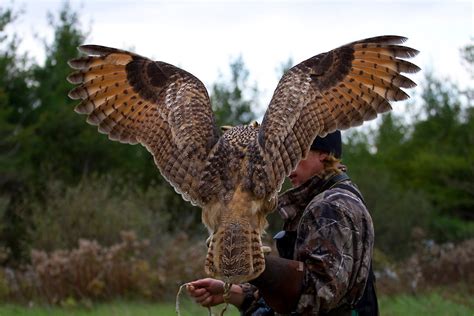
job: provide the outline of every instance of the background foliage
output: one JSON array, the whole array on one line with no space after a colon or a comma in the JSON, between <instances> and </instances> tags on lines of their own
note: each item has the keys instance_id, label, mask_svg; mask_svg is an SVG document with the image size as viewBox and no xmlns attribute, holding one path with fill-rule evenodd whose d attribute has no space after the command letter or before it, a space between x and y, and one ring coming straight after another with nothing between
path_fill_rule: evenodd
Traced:
<instances>
[{"instance_id":1,"label":"background foliage","mask_svg":"<svg viewBox=\"0 0 474 316\"><path fill-rule=\"evenodd\" d=\"M44 44L46 59L39 63L18 51L20 39L5 30L13 25L20 12L0 4L0 263L5 267L22 268L25 264L51 261L54 265L69 256L59 250L74 252L80 240L85 238L100 244L86 244L105 256L116 245L125 247L122 231L134 231L140 240L148 240L151 249L139 254L155 265L167 265L176 275L171 282L181 282L178 269L187 269L170 261L186 254L175 254L168 259L162 251L174 242L183 242L192 249L202 249L205 232L197 209L182 201L158 173L149 154L140 146L129 146L111 142L72 110L75 103L66 96L72 87L65 79L70 72L67 61L77 56L76 47L85 41L87 34L81 27L78 13L65 4L59 13L50 16L50 24L54 32L53 40ZM409 110L403 115L385 114L375 127L352 130L344 133L344 163L349 166L349 173L362 190L374 218L376 233L377 258L391 262L406 260L421 243L460 242L474 238L474 116L472 90L463 91L448 79L438 78L432 73L426 73L421 85L421 93L408 106ZM230 61L229 76L222 75L211 87L211 98L217 121L222 125L246 124L257 117L252 110L258 99L258 86L249 82L249 74L242 56ZM474 45L468 43L459 54L472 73ZM289 68L291 64L290 60L279 65L281 73ZM129 289L135 289L143 279L128 282ZM272 214L271 228L280 226L278 219ZM150 268L135 262L131 265L149 272ZM150 293L161 293L159 288L150 287ZM187 276L194 275L195 271L187 271ZM0 276L0 297L2 290L2 280Z\"/></svg>"}]
</instances>

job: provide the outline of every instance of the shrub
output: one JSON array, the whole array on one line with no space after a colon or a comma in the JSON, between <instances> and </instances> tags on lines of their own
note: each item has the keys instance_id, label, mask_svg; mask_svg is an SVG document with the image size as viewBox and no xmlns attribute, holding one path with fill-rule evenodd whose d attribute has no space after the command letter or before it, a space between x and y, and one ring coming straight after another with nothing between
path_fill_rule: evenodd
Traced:
<instances>
[{"instance_id":1,"label":"shrub","mask_svg":"<svg viewBox=\"0 0 474 316\"><path fill-rule=\"evenodd\" d=\"M474 239L464 241L459 244L447 243L439 245L431 241L426 242L425 247L411 256L406 266L414 266L419 271L418 276L418 282L423 286L448 285L463 282L470 284L474 284Z\"/></svg>"},{"instance_id":2,"label":"shrub","mask_svg":"<svg viewBox=\"0 0 474 316\"><path fill-rule=\"evenodd\" d=\"M8 286L8 283L5 276L5 272L1 270L0 271L0 300L4 300L9 296L10 290Z\"/></svg>"},{"instance_id":3,"label":"shrub","mask_svg":"<svg viewBox=\"0 0 474 316\"><path fill-rule=\"evenodd\" d=\"M140 189L127 182L106 177L86 177L78 185L66 187L60 182L50 180L39 198L28 201L33 211L32 220L34 227L30 232L33 245L29 261L24 261L22 265L3 269L8 291L2 295L18 301L40 300L52 303L66 304L86 300L106 300L111 298L137 296L141 298L153 298L174 297L179 284L204 276L203 268L206 250L204 229L199 219L200 215L192 206L188 209L179 209L181 203L174 203L175 196L169 196L169 190L162 190L160 185ZM8 250L0 246L0 260L8 256ZM133 233L120 233L125 230Z\"/></svg>"},{"instance_id":4,"label":"shrub","mask_svg":"<svg viewBox=\"0 0 474 316\"><path fill-rule=\"evenodd\" d=\"M66 187L60 182L49 182L44 194L47 198L44 203L34 202L32 219L34 226L32 233L33 241L32 248L50 251L56 249L72 249L77 243L79 239L97 240L100 244L109 245L120 241L120 230L134 230L141 238L151 238L153 233L165 230L168 219L167 213L159 209L162 205L156 201L158 194L153 195L148 192L136 190L130 185L115 182L110 178L103 178L85 178L76 186Z\"/></svg>"},{"instance_id":5,"label":"shrub","mask_svg":"<svg viewBox=\"0 0 474 316\"><path fill-rule=\"evenodd\" d=\"M32 263L22 275L21 277L27 280L30 273L29 286L34 288L34 292L49 303L57 303L64 302L71 298L76 299L102 299L117 296L124 297L132 295L141 296L149 296L157 288L161 287L159 273L150 269L147 261L143 258L144 250L149 245L147 241L138 241L134 233L128 232L121 232L122 241L110 247L103 247L96 242L83 239L79 241L78 248L71 250L56 250L50 253L44 251L32 250Z\"/></svg>"},{"instance_id":6,"label":"shrub","mask_svg":"<svg viewBox=\"0 0 474 316\"><path fill-rule=\"evenodd\" d=\"M148 240L138 240L134 232L121 232L121 241L109 247L102 246L96 241L81 239L77 248L70 250L57 250L50 252L38 250L33 250L31 256L31 264L15 270L6 267L0 275L0 294L5 299L27 302L33 300L43 301L54 304L68 305L72 302L99 301L121 298L163 299L173 297L181 284L204 276L203 266L205 255L204 241L200 241L201 246L198 246L196 241L192 240L184 233L175 238L165 235L161 241L159 248L153 248ZM7 284L3 289L2 284Z\"/></svg>"},{"instance_id":7,"label":"shrub","mask_svg":"<svg viewBox=\"0 0 474 316\"><path fill-rule=\"evenodd\" d=\"M474 238L474 221L466 220L450 216L442 215L438 215L431 218L430 229L433 235L437 242L445 242L449 241L453 242L457 242L468 239Z\"/></svg>"},{"instance_id":8,"label":"shrub","mask_svg":"<svg viewBox=\"0 0 474 316\"><path fill-rule=\"evenodd\" d=\"M378 271L378 276L377 280L378 288L382 293L389 294L396 292L411 292L416 293L421 290L442 286L453 286L461 284L466 284L466 290L474 294L474 271L472 268L474 265L474 239L470 239L458 244L448 243L439 245L432 241L424 241L418 248L409 258L390 267Z\"/></svg>"}]
</instances>

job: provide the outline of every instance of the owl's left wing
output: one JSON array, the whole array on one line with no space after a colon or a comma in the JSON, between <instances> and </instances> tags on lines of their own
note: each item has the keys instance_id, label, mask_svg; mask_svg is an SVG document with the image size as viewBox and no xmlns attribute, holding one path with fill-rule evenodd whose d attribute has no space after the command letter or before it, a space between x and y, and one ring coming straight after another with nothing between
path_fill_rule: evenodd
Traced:
<instances>
[{"instance_id":1,"label":"owl's left wing","mask_svg":"<svg viewBox=\"0 0 474 316\"><path fill-rule=\"evenodd\" d=\"M380 113L389 111L391 107L389 101L407 100L408 96L401 88L414 88L415 83L400 73L405 72L412 73L420 70L416 65L398 58L407 58L415 56L418 51L408 47L396 45L405 41L407 38L396 36L380 36L354 42L315 56L291 68L281 79L275 91L270 104L266 112L259 131L258 139L267 167L267 172L271 180L267 186L267 195L279 190L284 179L294 169L301 158L305 157L314 138L318 135L323 136L338 129L342 130L354 126L360 125L365 121L373 119Z\"/></svg>"},{"instance_id":2,"label":"owl's left wing","mask_svg":"<svg viewBox=\"0 0 474 316\"><path fill-rule=\"evenodd\" d=\"M69 82L79 85L68 94L73 99L83 99L75 109L78 113L87 115L87 122L98 127L99 132L107 134L111 140L133 144L140 143L152 153L156 164L166 179L184 199L198 205L202 204L198 188L199 177L211 149L219 137L207 92L201 81L188 72L167 63L154 61L133 53L108 47L93 45L84 45L78 49L89 56L69 61L70 66L78 70L68 77Z\"/></svg>"}]
</instances>

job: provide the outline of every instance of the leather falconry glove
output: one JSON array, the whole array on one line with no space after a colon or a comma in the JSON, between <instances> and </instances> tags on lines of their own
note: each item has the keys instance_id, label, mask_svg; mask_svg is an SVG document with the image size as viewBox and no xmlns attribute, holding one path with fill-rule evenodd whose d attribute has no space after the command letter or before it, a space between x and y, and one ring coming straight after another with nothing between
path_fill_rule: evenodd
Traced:
<instances>
[{"instance_id":1,"label":"leather falconry glove","mask_svg":"<svg viewBox=\"0 0 474 316\"><path fill-rule=\"evenodd\" d=\"M260 276L249 282L258 288L261 295L267 304L278 313L291 313L296 307L296 305L300 297L302 289L304 272L304 266L302 262L298 261L290 260L275 256L265 256L265 269Z\"/></svg>"}]
</instances>

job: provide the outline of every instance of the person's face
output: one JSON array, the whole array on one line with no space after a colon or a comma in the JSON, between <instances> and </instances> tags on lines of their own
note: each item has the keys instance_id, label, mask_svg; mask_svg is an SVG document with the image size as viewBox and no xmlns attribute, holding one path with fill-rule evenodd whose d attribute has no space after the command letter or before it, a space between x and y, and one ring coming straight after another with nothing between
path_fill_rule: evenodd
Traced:
<instances>
[{"instance_id":1,"label":"person's face","mask_svg":"<svg viewBox=\"0 0 474 316\"><path fill-rule=\"evenodd\" d=\"M312 177L321 173L324 169L324 161L328 154L323 152L310 150L306 158L298 163L296 167L289 176L289 178L293 186L296 187L302 184L308 180Z\"/></svg>"}]
</instances>

